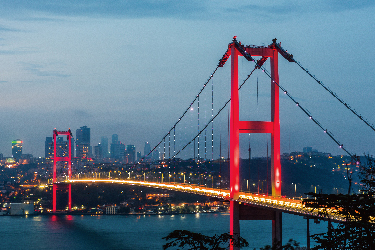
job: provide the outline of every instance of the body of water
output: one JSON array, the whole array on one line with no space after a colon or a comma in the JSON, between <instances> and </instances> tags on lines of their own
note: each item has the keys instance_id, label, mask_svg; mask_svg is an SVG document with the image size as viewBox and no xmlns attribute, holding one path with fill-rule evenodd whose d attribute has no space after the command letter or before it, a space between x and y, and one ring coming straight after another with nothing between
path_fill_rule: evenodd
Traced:
<instances>
[{"instance_id":1,"label":"body of water","mask_svg":"<svg viewBox=\"0 0 375 250\"><path fill-rule=\"evenodd\" d=\"M221 234L229 231L229 214L215 213L206 214L164 215L108 215L92 216L88 215L32 216L25 217L11 216L0 216L0 249L5 249L54 250L67 249L71 250L88 249L97 249L138 250L161 249L166 240L161 239L174 230L187 230L208 235ZM241 234L250 244L248 249L259 248L271 243L271 221L241 221ZM306 220L299 216L283 214L283 244L291 238L297 240L301 246L306 246ZM310 234L321 233L327 231L327 222L316 224L310 219Z\"/></svg>"}]
</instances>

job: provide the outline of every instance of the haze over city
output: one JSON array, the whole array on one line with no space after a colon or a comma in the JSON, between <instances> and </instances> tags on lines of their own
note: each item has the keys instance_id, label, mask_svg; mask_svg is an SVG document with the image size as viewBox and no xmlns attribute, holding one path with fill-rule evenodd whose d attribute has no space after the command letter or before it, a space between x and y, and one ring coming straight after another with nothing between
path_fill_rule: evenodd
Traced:
<instances>
[{"instance_id":1,"label":"haze over city","mask_svg":"<svg viewBox=\"0 0 375 250\"><path fill-rule=\"evenodd\" d=\"M372 45L375 35L373 30L375 5L374 1L282 1L274 2L254 1L250 4L231 1L208 2L204 1L103 1L96 3L89 1L0 1L0 81L1 91L0 152L5 156L11 156L11 141L17 139L23 140L23 152L43 157L45 137L52 136L53 129L74 131L84 125L91 128L91 146L98 145L102 136L110 137L117 133L122 143L135 145L138 151L143 150L144 142L149 141L152 146L156 145L175 123L212 73L234 35L244 44L269 45L274 38L300 62L371 123L375 122L373 110L375 103L373 96L373 59L375 55ZM374 154L374 133L294 64L280 58L280 83L353 153L361 155L365 153ZM322 152L329 152L335 155L344 153L323 133L288 99L280 94L281 152L301 151L303 147L310 146ZM269 78L258 69L241 92L241 118L248 120L269 120ZM230 63L213 77L215 95L215 113L229 98ZM215 155L218 156L219 135L223 137L223 149L225 153L227 141L227 111L214 123L215 139ZM267 136L250 135L254 156L265 156ZM185 141L196 135L196 116L192 114L185 126L192 129L182 132ZM240 58L240 82L253 69L254 64ZM202 125L211 115L209 94L200 101L206 100L208 108L201 113ZM242 145L248 145L249 135L242 135ZM245 146L241 153L244 158L247 154ZM257 78L259 83L259 94L256 86Z\"/></svg>"}]
</instances>

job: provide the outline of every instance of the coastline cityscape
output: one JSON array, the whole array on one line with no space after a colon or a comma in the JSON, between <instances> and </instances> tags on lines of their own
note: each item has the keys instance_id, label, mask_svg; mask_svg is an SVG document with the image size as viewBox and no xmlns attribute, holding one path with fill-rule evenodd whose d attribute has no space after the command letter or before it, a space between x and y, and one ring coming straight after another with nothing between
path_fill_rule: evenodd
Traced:
<instances>
[{"instance_id":1,"label":"coastline cityscape","mask_svg":"<svg viewBox=\"0 0 375 250\"><path fill-rule=\"evenodd\" d=\"M83 126L76 130L75 140L71 140L72 170L73 179L88 178L122 180L130 179L164 183L187 183L201 186L225 189L229 188L229 169L228 159L222 157L215 160L198 158L182 159L178 158L168 159L156 149L150 155L151 147L147 141L142 152L135 149L134 145L124 145L119 139L117 134L113 134L110 144L107 137L101 137L101 143L93 147L90 143L90 128ZM177 194L171 191L157 191L144 188L124 187L117 184L93 184L74 184L72 194L72 213L105 214L165 214L228 211L228 205L226 201L212 199L189 194ZM0 153L0 202L2 206L1 214L38 214L51 213L52 199L51 189L53 169L54 145L53 137L45 137L45 157L35 157L22 151L22 139L12 140L12 157L5 157ZM354 165L349 156L333 156L329 153L322 153L310 147L306 147L300 152L284 153L281 157L284 172L283 187L283 193L287 196L299 199L306 197L305 193L321 191L332 193L344 193L347 186L347 173L358 172L358 166ZM270 163L268 157L255 157L250 159L241 159L241 190L254 193L263 194L270 193L268 172ZM68 157L69 142L62 136L56 136L56 157ZM67 162L57 162L57 172L60 179L67 178ZM59 211L67 211L66 197L58 205ZM321 176L322 172L327 173L325 178L331 181L325 181ZM104 193L97 196L87 195L101 192ZM355 180L354 188L359 188ZM24 205L9 205L19 203ZM316 174L317 178L310 178ZM61 196L67 195L62 192Z\"/></svg>"}]
</instances>

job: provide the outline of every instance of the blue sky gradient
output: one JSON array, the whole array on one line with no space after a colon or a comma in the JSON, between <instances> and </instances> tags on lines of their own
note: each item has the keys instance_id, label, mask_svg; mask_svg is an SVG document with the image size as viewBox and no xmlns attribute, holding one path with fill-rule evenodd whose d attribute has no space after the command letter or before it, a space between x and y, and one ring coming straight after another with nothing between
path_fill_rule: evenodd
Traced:
<instances>
[{"instance_id":1,"label":"blue sky gradient","mask_svg":"<svg viewBox=\"0 0 375 250\"><path fill-rule=\"evenodd\" d=\"M374 1L255 1L249 2L227 1L99 1L78 0L72 1L5 1L0 2L0 86L3 95L0 101L0 153L11 156L11 141L18 138L24 140L24 153L44 156L44 141L46 136L52 136L52 129L65 130L70 128L74 131L84 125L90 126L92 146L100 142L100 137L117 133L124 144L133 144L143 153L144 142L149 141L153 145L157 144L194 98L213 71L234 35L244 44L267 45L276 37L289 52L323 82L371 122L375 123L374 111L374 51L372 47L375 36ZM374 154L374 131L364 125L305 74L295 65L280 58L280 83L353 153L360 154L367 153ZM311 146L320 151L341 154L340 149L312 123L285 97L281 96L280 107L282 152L301 151L303 146ZM269 120L269 79L261 72L257 71L241 92L241 120ZM215 113L229 97L230 67L229 63L213 77L214 87ZM241 135L241 155L246 158L249 136L255 156L265 156L268 135ZM196 106L185 123L178 128L177 150L197 132ZM215 159L218 155L219 138L221 134L224 153L227 142L227 110L214 124ZM211 117L210 87L201 99L201 125ZM255 65L240 58L240 82ZM259 102L256 101L256 77L259 82ZM192 152L187 152L183 157L192 157Z\"/></svg>"}]
</instances>

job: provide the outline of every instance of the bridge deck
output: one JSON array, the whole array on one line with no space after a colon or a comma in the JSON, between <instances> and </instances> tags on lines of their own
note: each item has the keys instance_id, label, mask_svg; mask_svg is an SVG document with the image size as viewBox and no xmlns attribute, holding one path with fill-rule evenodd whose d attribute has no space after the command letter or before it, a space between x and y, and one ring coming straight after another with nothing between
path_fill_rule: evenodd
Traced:
<instances>
[{"instance_id":1,"label":"bridge deck","mask_svg":"<svg viewBox=\"0 0 375 250\"><path fill-rule=\"evenodd\" d=\"M329 220L336 222L344 222L345 218L336 214L335 211L328 211L328 216L323 216L319 214L319 210L306 207L302 204L302 200L297 200L284 197L275 197L264 195L240 192L239 198L236 201L253 206L279 210L286 213L289 213L312 218L316 218L324 220ZM70 180L62 181L62 183L85 183L89 182L98 183L113 183L142 186L153 188L159 188L167 190L192 193L195 194L213 197L225 200L230 200L230 194L229 190L221 189L209 188L196 185L177 183L159 183L143 181L129 180L99 179L76 179L74 180Z\"/></svg>"}]
</instances>

